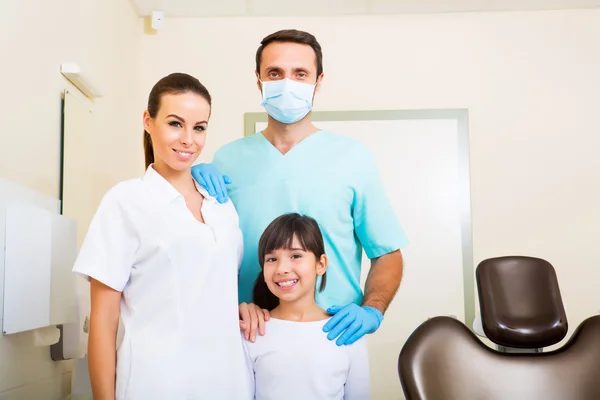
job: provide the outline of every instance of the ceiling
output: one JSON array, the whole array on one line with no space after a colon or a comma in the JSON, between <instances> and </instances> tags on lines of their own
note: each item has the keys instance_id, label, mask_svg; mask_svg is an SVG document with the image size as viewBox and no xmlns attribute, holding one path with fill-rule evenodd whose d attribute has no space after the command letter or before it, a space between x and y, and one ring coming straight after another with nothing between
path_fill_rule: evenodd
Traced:
<instances>
[{"instance_id":1,"label":"ceiling","mask_svg":"<svg viewBox=\"0 0 600 400\"><path fill-rule=\"evenodd\" d=\"M600 0L299 0L166 0L130 0L140 16L149 16L154 11L162 11L166 17L212 17L235 16L317 16L364 15L415 13L465 12L470 11L511 11L592 8L600 8Z\"/></svg>"}]
</instances>

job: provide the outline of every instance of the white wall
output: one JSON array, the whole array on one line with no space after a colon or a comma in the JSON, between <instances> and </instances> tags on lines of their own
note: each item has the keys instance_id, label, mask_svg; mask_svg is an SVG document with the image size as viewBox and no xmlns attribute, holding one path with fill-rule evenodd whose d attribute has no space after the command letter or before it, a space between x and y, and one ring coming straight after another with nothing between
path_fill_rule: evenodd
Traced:
<instances>
[{"instance_id":1,"label":"white wall","mask_svg":"<svg viewBox=\"0 0 600 400\"><path fill-rule=\"evenodd\" d=\"M187 71L199 77L214 94L214 107L207 148L202 158L209 161L217 147L243 135L243 112L262 111L254 79L254 53L262 37L278 29L292 27L313 31L324 46L326 81L316 103L316 110L462 108L470 109L474 254L476 262L491 256L517 253L545 257L557 268L572 328L585 317L599 311L600 247L595 244L600 236L600 174L600 123L597 117L600 59L600 10L508 13L329 18L279 18L167 19L163 29L154 35L142 34L142 24L125 0L88 0L24 1L10 0L0 15L0 51L3 56L2 71L0 175L53 196L58 194L60 92L69 85L59 73L59 64L67 59L79 62L97 78L107 96L94 102L96 146L85 150L96 163L97 199L114 183L143 172L140 119L147 93L158 78L174 71ZM0 399L57 399L68 393L71 365L67 362L51 362L48 349L28 347L25 337L0 337ZM142 86L136 82L141 72Z\"/></svg>"},{"instance_id":2,"label":"white wall","mask_svg":"<svg viewBox=\"0 0 600 400\"><path fill-rule=\"evenodd\" d=\"M57 198L60 155L60 100L63 89L72 87L60 73L60 64L65 61L76 61L90 74L105 93L105 98L94 101L94 147L82 149L97 164L96 173L90 178L97 180L97 200L115 182L141 173L143 169L141 114L144 104L139 102L137 77L140 66L139 48L142 33L141 22L128 2L123 0L10 0L3 1L0 16L0 52L2 59L0 74L2 93L0 100L0 176ZM0 336L0 400L41 400L64 399L70 392L71 362L55 362L51 360L49 347L31 347L28 334ZM114 158L115 162L108 162L108 155Z\"/></svg>"},{"instance_id":3,"label":"white wall","mask_svg":"<svg viewBox=\"0 0 600 400\"><path fill-rule=\"evenodd\" d=\"M266 35L281 28L297 28L314 32L324 48L325 83L315 105L315 110L469 108L470 129L474 253L475 263L492 256L520 254L544 257L556 267L569 315L571 330L587 316L600 312L598 290L600 279L600 207L600 120L598 116L600 80L600 10L571 11L428 15L329 18L260 18L166 19L163 29L156 34L143 36L142 51L144 55L161 54L160 58L142 67L143 89L146 93L153 83L163 75L179 69L194 74L213 92L214 102L207 148L201 159L210 160L217 147L243 135L243 112L262 111L254 76L254 55L259 42Z\"/></svg>"}]
</instances>

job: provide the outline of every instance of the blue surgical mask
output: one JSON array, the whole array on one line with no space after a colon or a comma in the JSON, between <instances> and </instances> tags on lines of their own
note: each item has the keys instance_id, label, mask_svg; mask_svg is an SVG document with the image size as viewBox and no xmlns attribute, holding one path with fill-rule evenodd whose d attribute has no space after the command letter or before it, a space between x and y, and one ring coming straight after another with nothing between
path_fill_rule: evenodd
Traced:
<instances>
[{"instance_id":1,"label":"blue surgical mask","mask_svg":"<svg viewBox=\"0 0 600 400\"><path fill-rule=\"evenodd\" d=\"M288 124L294 123L305 117L312 108L312 100L316 84L309 84L291 80L287 79L272 81L261 81L263 98L262 105L270 116L281 123Z\"/></svg>"}]
</instances>

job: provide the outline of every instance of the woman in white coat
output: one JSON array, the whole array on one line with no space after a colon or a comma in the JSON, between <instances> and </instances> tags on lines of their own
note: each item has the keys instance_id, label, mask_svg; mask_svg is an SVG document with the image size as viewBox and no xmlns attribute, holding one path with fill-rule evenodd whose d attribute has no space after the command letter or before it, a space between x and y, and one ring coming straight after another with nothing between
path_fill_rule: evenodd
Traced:
<instances>
[{"instance_id":1,"label":"woman in white coat","mask_svg":"<svg viewBox=\"0 0 600 400\"><path fill-rule=\"evenodd\" d=\"M211 95L197 79L186 74L176 73L162 78L152 89L144 116L144 147L146 159L146 171L144 177L119 183L106 193L92 221L73 270L91 281L91 315L88 352L91 383L95 400L245 399L246 389L243 348L241 343L237 296L237 275L242 255L242 239L236 211L230 201L221 205L193 180L190 168L204 147L211 108ZM115 349L119 316L125 329L122 344Z\"/></svg>"}]
</instances>

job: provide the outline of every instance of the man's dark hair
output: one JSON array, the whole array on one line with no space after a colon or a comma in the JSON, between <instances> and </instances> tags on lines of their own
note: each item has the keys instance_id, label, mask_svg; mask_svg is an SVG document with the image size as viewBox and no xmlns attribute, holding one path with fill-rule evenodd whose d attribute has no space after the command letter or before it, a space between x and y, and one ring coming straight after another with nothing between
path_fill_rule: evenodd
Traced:
<instances>
[{"instance_id":1,"label":"man's dark hair","mask_svg":"<svg viewBox=\"0 0 600 400\"><path fill-rule=\"evenodd\" d=\"M266 46L274 42L288 42L309 45L314 50L316 58L317 76L320 76L323 71L322 50L320 45L316 38L311 34L306 32L293 29L281 30L265 37L261 42L261 44L257 50L256 55L256 71L260 76L260 67L262 59L262 54Z\"/></svg>"}]
</instances>

